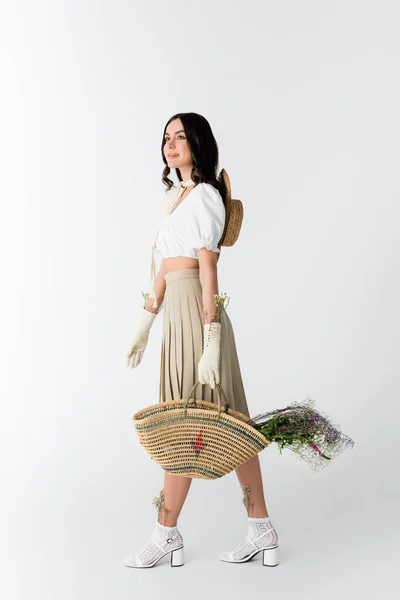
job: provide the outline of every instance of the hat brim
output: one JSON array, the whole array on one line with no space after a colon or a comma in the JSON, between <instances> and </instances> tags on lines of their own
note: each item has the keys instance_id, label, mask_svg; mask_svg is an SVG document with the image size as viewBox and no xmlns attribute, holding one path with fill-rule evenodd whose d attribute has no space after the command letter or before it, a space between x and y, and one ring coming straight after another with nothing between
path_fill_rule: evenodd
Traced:
<instances>
[{"instance_id":1,"label":"hat brim","mask_svg":"<svg viewBox=\"0 0 400 600\"><path fill-rule=\"evenodd\" d=\"M230 246L234 245L238 238L242 224L244 211L243 208L243 203L239 200L231 198L231 187L229 177L225 169L222 169L218 177L218 179L225 189L226 193L225 203L226 215L224 231L219 244L221 246Z\"/></svg>"},{"instance_id":2,"label":"hat brim","mask_svg":"<svg viewBox=\"0 0 400 600\"><path fill-rule=\"evenodd\" d=\"M238 238L240 232L243 219L243 203L239 200L231 200L230 209L228 217L226 220L225 230L222 239L222 245L226 246L230 246L234 245Z\"/></svg>"}]
</instances>

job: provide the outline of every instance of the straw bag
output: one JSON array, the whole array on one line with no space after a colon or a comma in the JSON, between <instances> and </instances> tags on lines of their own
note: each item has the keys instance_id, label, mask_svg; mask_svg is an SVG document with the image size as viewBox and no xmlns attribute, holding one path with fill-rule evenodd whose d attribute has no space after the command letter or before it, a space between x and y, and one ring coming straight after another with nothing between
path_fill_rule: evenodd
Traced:
<instances>
[{"instance_id":1,"label":"straw bag","mask_svg":"<svg viewBox=\"0 0 400 600\"><path fill-rule=\"evenodd\" d=\"M197 381L189 394L188 398L162 402L138 411L133 417L133 423L139 436L140 442L150 455L165 471L186 477L206 479L216 479L230 472L251 458L271 443L263 434L250 425L251 419L242 413L230 408L221 386L217 384L218 407L215 403L195 399L194 394L199 381ZM225 409L221 410L221 394L225 399Z\"/></svg>"},{"instance_id":2,"label":"straw bag","mask_svg":"<svg viewBox=\"0 0 400 600\"><path fill-rule=\"evenodd\" d=\"M157 403L135 413L132 419L142 445L156 462L166 471L180 476L205 479L216 479L230 472L250 459L273 442L277 443L280 453L285 446L296 454L297 458L304 460L315 474L333 458L349 447L353 447L354 441L346 435L323 414L314 408L315 401L308 396L304 401L298 403L294 402L285 407L260 414L252 418L230 408L220 384L216 384L218 404L193 398L199 380L193 387L187 399L180 399ZM221 394L225 399L224 412L221 408Z\"/></svg>"}]
</instances>

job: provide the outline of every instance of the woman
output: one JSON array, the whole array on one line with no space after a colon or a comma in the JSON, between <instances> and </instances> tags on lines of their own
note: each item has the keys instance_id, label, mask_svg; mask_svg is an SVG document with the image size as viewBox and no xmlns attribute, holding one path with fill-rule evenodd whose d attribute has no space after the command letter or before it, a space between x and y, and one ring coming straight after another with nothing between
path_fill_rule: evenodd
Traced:
<instances>
[{"instance_id":1,"label":"woman","mask_svg":"<svg viewBox=\"0 0 400 600\"><path fill-rule=\"evenodd\" d=\"M218 161L218 147L208 121L197 113L179 113L170 118L165 127L162 142L162 157L165 164L163 179L172 201L165 222L158 232L154 247L162 256L161 268L155 278L154 257L152 263L152 292L142 312L141 319L128 359L128 366L135 367L140 363L147 344L150 329L162 302L164 306L163 334L161 358L160 401L187 398L197 379L202 385L197 386L194 397L217 403L216 384L220 383L228 399L230 407L249 416L231 322L226 310L215 301L219 295L217 265L220 250L219 243L224 231L226 213L224 188L216 176ZM171 566L183 565L183 539L176 524L193 479L165 472L163 489L154 501L158 511L158 518L150 538L135 555L126 558L125 565L132 567L152 567L166 554L171 553ZM262 550L269 549L271 567L277 564L278 535L270 520L265 501L258 454L235 470L241 487L248 520L247 534L232 551L220 553L220 559L229 562L245 562ZM177 189L167 176L175 168L179 183Z\"/></svg>"}]
</instances>

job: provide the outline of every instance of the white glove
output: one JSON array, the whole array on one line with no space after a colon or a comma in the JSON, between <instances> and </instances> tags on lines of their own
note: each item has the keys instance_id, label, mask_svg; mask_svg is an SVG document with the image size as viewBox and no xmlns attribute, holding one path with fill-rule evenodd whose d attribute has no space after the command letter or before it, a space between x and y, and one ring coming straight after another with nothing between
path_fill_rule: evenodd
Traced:
<instances>
[{"instance_id":1,"label":"white glove","mask_svg":"<svg viewBox=\"0 0 400 600\"><path fill-rule=\"evenodd\" d=\"M144 351L147 345L150 330L157 313L153 313L143 308L141 314L139 323L133 342L132 346L127 356L128 359L127 364L128 367L133 368L137 366L141 362Z\"/></svg>"},{"instance_id":2,"label":"white glove","mask_svg":"<svg viewBox=\"0 0 400 600\"><path fill-rule=\"evenodd\" d=\"M211 388L215 388L215 384L218 384L220 380L219 366L220 352L220 343L221 323L217 322L213 322L208 324L204 324L204 346L203 353L198 365L198 381L203 384L207 383L210 384Z\"/></svg>"}]
</instances>

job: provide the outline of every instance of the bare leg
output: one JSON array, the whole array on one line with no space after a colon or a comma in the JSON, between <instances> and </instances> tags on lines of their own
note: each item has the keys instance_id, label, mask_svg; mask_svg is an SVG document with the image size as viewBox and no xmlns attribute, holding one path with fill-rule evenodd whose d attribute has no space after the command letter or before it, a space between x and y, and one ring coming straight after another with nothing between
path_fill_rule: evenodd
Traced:
<instances>
[{"instance_id":1,"label":"bare leg","mask_svg":"<svg viewBox=\"0 0 400 600\"><path fill-rule=\"evenodd\" d=\"M268 517L268 513L265 501L263 487L261 470L258 453L251 459L237 468L236 471L237 476L241 485L244 496L244 501L249 517L258 518Z\"/></svg>"},{"instance_id":2,"label":"bare leg","mask_svg":"<svg viewBox=\"0 0 400 600\"><path fill-rule=\"evenodd\" d=\"M171 473L165 472L164 483L164 488L160 491L160 496L154 499L158 512L158 523L167 527L173 527L177 525L177 521L186 498L193 478L179 476Z\"/></svg>"}]
</instances>

